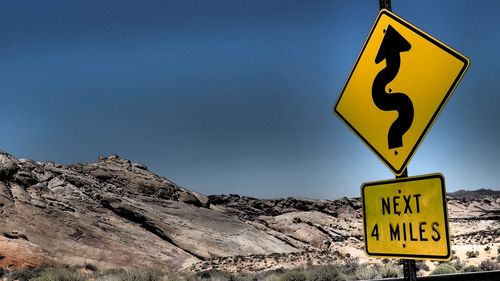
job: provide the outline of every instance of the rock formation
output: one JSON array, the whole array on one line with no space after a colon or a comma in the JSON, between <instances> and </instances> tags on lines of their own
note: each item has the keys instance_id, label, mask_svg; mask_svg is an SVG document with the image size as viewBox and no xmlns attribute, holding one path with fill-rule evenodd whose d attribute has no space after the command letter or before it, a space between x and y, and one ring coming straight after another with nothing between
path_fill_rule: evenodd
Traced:
<instances>
[{"instance_id":1,"label":"rock formation","mask_svg":"<svg viewBox=\"0 0 500 281\"><path fill-rule=\"evenodd\" d=\"M364 259L360 199L318 200L291 198L265 200L235 195L217 195L207 196L187 190L149 171L146 166L116 156L100 157L96 163L63 165L50 162L46 163L17 158L0 151L0 268L91 263L101 268L112 267L150 267L165 271L176 270L194 271L215 268L233 271L252 271L326 263L350 256ZM497 192L482 191L484 196L452 194L448 202L453 244L464 251L471 245L500 245L500 225L499 221L500 197Z\"/></svg>"},{"instance_id":2,"label":"rock formation","mask_svg":"<svg viewBox=\"0 0 500 281\"><path fill-rule=\"evenodd\" d=\"M124 267L137 266L157 268L163 270L176 270L200 261L216 257L250 254L289 253L297 250L277 238L224 212L208 208L208 200L205 196L187 191L168 180L149 172L144 165L134 163L116 156L100 157L98 163L65 165L19 159L2 152L0 156L0 267L9 267L92 263L105 267Z\"/></svg>"}]
</instances>

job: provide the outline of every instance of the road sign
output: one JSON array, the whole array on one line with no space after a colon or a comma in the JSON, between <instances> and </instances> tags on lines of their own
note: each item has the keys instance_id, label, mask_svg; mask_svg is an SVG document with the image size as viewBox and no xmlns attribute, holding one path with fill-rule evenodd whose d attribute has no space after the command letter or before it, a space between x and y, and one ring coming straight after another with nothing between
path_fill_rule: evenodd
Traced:
<instances>
[{"instance_id":1,"label":"road sign","mask_svg":"<svg viewBox=\"0 0 500 281\"><path fill-rule=\"evenodd\" d=\"M363 184L361 190L362 196L365 248L367 256L390 257L398 257L420 259L449 260L451 256L447 209L445 193L444 178L441 174L432 174L422 176L410 177L384 181L367 183Z\"/></svg>"},{"instance_id":2,"label":"road sign","mask_svg":"<svg viewBox=\"0 0 500 281\"><path fill-rule=\"evenodd\" d=\"M334 107L334 111L397 176L401 174L464 74L469 64L469 59L387 10L381 10L356 62Z\"/></svg>"}]
</instances>

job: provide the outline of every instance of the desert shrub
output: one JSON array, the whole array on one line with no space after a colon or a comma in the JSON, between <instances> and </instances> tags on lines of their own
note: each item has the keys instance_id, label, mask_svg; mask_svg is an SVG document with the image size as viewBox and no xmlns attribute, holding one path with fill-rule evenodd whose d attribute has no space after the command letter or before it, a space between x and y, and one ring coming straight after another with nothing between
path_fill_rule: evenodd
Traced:
<instances>
[{"instance_id":1,"label":"desert shrub","mask_svg":"<svg viewBox=\"0 0 500 281\"><path fill-rule=\"evenodd\" d=\"M354 276L355 274L356 279L361 280L365 280L374 279L380 277L380 270L379 265L371 265L364 263L366 264L362 264L356 268L355 272Z\"/></svg>"},{"instance_id":2,"label":"desert shrub","mask_svg":"<svg viewBox=\"0 0 500 281\"><path fill-rule=\"evenodd\" d=\"M160 281L162 277L162 274L156 271L152 270L142 270L136 269L126 270L118 269L116 270L109 270L103 275L96 279L96 281Z\"/></svg>"},{"instance_id":3,"label":"desert shrub","mask_svg":"<svg viewBox=\"0 0 500 281\"><path fill-rule=\"evenodd\" d=\"M344 266L342 271L348 275L354 275L356 271L359 266L359 258L355 257L356 258L351 258L349 257L345 259L343 264Z\"/></svg>"},{"instance_id":4,"label":"desert shrub","mask_svg":"<svg viewBox=\"0 0 500 281\"><path fill-rule=\"evenodd\" d=\"M484 251L489 252L491 250L490 246L486 246L484 249Z\"/></svg>"},{"instance_id":5,"label":"desert shrub","mask_svg":"<svg viewBox=\"0 0 500 281\"><path fill-rule=\"evenodd\" d=\"M126 270L122 269L112 268L113 269L108 269L102 272L96 276L95 280L98 281L119 281L119 275L120 275Z\"/></svg>"},{"instance_id":6,"label":"desert shrub","mask_svg":"<svg viewBox=\"0 0 500 281\"><path fill-rule=\"evenodd\" d=\"M342 281L347 280L346 276L345 275L340 267L336 266L328 265L330 266L324 266L313 268L309 273L307 277L307 281Z\"/></svg>"},{"instance_id":7,"label":"desert shrub","mask_svg":"<svg viewBox=\"0 0 500 281\"><path fill-rule=\"evenodd\" d=\"M267 270L269 271L264 271L253 273L251 276L251 281L280 281L283 274L284 273L276 273L276 271L274 270ZM293 270L296 271L300 271L298 270ZM305 275L305 273L303 270L302 273L303 271Z\"/></svg>"},{"instance_id":8,"label":"desert shrub","mask_svg":"<svg viewBox=\"0 0 500 281\"><path fill-rule=\"evenodd\" d=\"M474 258L479 256L479 252L477 251L467 251L466 254L467 258Z\"/></svg>"},{"instance_id":9,"label":"desert shrub","mask_svg":"<svg viewBox=\"0 0 500 281\"><path fill-rule=\"evenodd\" d=\"M449 264L454 267L457 271L461 271L465 266L466 264L462 262L461 261L459 257L458 257L454 259L454 261Z\"/></svg>"},{"instance_id":10,"label":"desert shrub","mask_svg":"<svg viewBox=\"0 0 500 281\"><path fill-rule=\"evenodd\" d=\"M417 260L419 261L416 261L416 265L417 271L421 271L419 270L425 271L429 271L430 269L428 265L427 265L425 261L421 260Z\"/></svg>"},{"instance_id":11,"label":"desert shrub","mask_svg":"<svg viewBox=\"0 0 500 281\"><path fill-rule=\"evenodd\" d=\"M465 266L462 270L464 272L476 272L480 271L480 268L474 265L469 265Z\"/></svg>"},{"instance_id":12,"label":"desert shrub","mask_svg":"<svg viewBox=\"0 0 500 281\"><path fill-rule=\"evenodd\" d=\"M89 263L85 263L84 266L85 269L88 270L95 272L98 270L97 266L93 264Z\"/></svg>"},{"instance_id":13,"label":"desert shrub","mask_svg":"<svg viewBox=\"0 0 500 281\"><path fill-rule=\"evenodd\" d=\"M255 273L252 277L252 281L281 281L284 274L291 271L286 271L286 272L281 269L280 270L274 269L271 270L263 271ZM298 271L303 272L307 280L307 273L305 270L301 269L297 269L292 271Z\"/></svg>"},{"instance_id":14,"label":"desert shrub","mask_svg":"<svg viewBox=\"0 0 500 281\"><path fill-rule=\"evenodd\" d=\"M164 278L159 280L168 281L187 281L189 275L186 273L182 273L176 272L178 273L168 273L167 272L166 277L162 277Z\"/></svg>"},{"instance_id":15,"label":"desert shrub","mask_svg":"<svg viewBox=\"0 0 500 281\"><path fill-rule=\"evenodd\" d=\"M124 269L120 268L109 268L111 269L107 269L104 271L104 275L114 275L119 274L125 271Z\"/></svg>"},{"instance_id":16,"label":"desert shrub","mask_svg":"<svg viewBox=\"0 0 500 281\"><path fill-rule=\"evenodd\" d=\"M285 273L278 279L281 281L306 281L307 277L304 271L290 271Z\"/></svg>"},{"instance_id":17,"label":"desert shrub","mask_svg":"<svg viewBox=\"0 0 500 281\"><path fill-rule=\"evenodd\" d=\"M399 267L397 265L390 263L386 263L388 264L384 264L380 270L380 274L382 278L394 278L398 276L399 271Z\"/></svg>"},{"instance_id":18,"label":"desert shrub","mask_svg":"<svg viewBox=\"0 0 500 281\"><path fill-rule=\"evenodd\" d=\"M39 276L31 280L36 281L85 281L85 278L80 274L68 268L47 268L42 271Z\"/></svg>"},{"instance_id":19,"label":"desert shrub","mask_svg":"<svg viewBox=\"0 0 500 281\"><path fill-rule=\"evenodd\" d=\"M30 268L28 269L21 269L13 270L9 276L9 280L29 281L39 276L43 270L42 268Z\"/></svg>"},{"instance_id":20,"label":"desert shrub","mask_svg":"<svg viewBox=\"0 0 500 281\"><path fill-rule=\"evenodd\" d=\"M495 262L490 260L485 260L480 263L479 268L484 271L500 270L500 266Z\"/></svg>"},{"instance_id":21,"label":"desert shrub","mask_svg":"<svg viewBox=\"0 0 500 281\"><path fill-rule=\"evenodd\" d=\"M229 279L227 280L232 281L256 281L258 280L254 279L253 275L246 273L241 273L237 275L230 274ZM211 280L213 280L212 278Z\"/></svg>"},{"instance_id":22,"label":"desert shrub","mask_svg":"<svg viewBox=\"0 0 500 281\"><path fill-rule=\"evenodd\" d=\"M456 273L457 271L452 265L448 264L439 264L431 273L431 275L435 275L446 274Z\"/></svg>"},{"instance_id":23,"label":"desert shrub","mask_svg":"<svg viewBox=\"0 0 500 281\"><path fill-rule=\"evenodd\" d=\"M192 275L187 278L188 281L201 281L212 280L216 281L231 280L236 280L237 278L230 273L229 272L213 269L209 270L203 271L202 272L198 272Z\"/></svg>"}]
</instances>

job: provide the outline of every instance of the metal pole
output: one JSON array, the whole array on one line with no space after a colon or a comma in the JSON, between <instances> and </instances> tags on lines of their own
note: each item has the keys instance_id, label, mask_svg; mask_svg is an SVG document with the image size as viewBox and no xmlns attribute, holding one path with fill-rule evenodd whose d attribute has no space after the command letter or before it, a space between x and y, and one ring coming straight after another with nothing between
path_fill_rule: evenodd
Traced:
<instances>
[{"instance_id":1,"label":"metal pole","mask_svg":"<svg viewBox=\"0 0 500 281\"><path fill-rule=\"evenodd\" d=\"M403 259L403 264L404 280L412 281L416 281L417 280L416 273L417 272L415 260ZM385 9L392 11L391 2L391 0L379 0L379 6L380 10ZM408 172L406 168L400 176L396 176L396 178L403 178L408 177Z\"/></svg>"},{"instance_id":2,"label":"metal pole","mask_svg":"<svg viewBox=\"0 0 500 281\"><path fill-rule=\"evenodd\" d=\"M416 281L417 280L416 273L417 272L415 260L403 259L403 266L404 280L412 281ZM380 10L385 9L392 11L391 2L391 0L379 0L379 6ZM403 178L408 177L408 172L406 168L400 176L396 176L396 178Z\"/></svg>"},{"instance_id":3,"label":"metal pole","mask_svg":"<svg viewBox=\"0 0 500 281\"><path fill-rule=\"evenodd\" d=\"M417 279L416 272L417 272L415 260L403 259L403 266L404 280L407 281L416 281ZM408 172L406 168L400 176L396 176L396 178L404 178L408 177Z\"/></svg>"},{"instance_id":4,"label":"metal pole","mask_svg":"<svg viewBox=\"0 0 500 281\"><path fill-rule=\"evenodd\" d=\"M417 280L416 271L416 265L415 260L411 260L405 259L403 261L403 268L404 276L404 280L415 281Z\"/></svg>"},{"instance_id":5,"label":"metal pole","mask_svg":"<svg viewBox=\"0 0 500 281\"><path fill-rule=\"evenodd\" d=\"M407 281L414 281L418 280L416 275L417 271L415 260L403 259L403 266L404 280ZM400 176L396 176L396 178L404 178L408 177L408 172L406 168Z\"/></svg>"},{"instance_id":6,"label":"metal pole","mask_svg":"<svg viewBox=\"0 0 500 281\"><path fill-rule=\"evenodd\" d=\"M391 0L379 0L379 3L380 9L386 9L390 11L391 11Z\"/></svg>"}]
</instances>

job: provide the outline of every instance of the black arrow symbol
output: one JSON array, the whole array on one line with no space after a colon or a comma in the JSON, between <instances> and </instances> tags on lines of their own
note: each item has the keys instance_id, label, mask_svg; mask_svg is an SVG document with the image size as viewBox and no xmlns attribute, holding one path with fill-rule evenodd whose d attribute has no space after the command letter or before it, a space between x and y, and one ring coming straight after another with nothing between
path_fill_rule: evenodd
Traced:
<instances>
[{"instance_id":1,"label":"black arrow symbol","mask_svg":"<svg viewBox=\"0 0 500 281\"><path fill-rule=\"evenodd\" d=\"M399 70L401 61L400 53L411 50L411 44L390 25L389 25L386 31L375 60L377 64L386 59L386 67L379 72L375 78L372 87L372 98L376 106L380 109L386 111L390 111L394 110L398 111L398 117L391 126L388 133L388 145L389 149L403 147L402 137L409 129L413 121L414 112L413 105L409 97L403 93L391 93L391 88L387 94L385 87L395 78Z\"/></svg>"}]
</instances>

